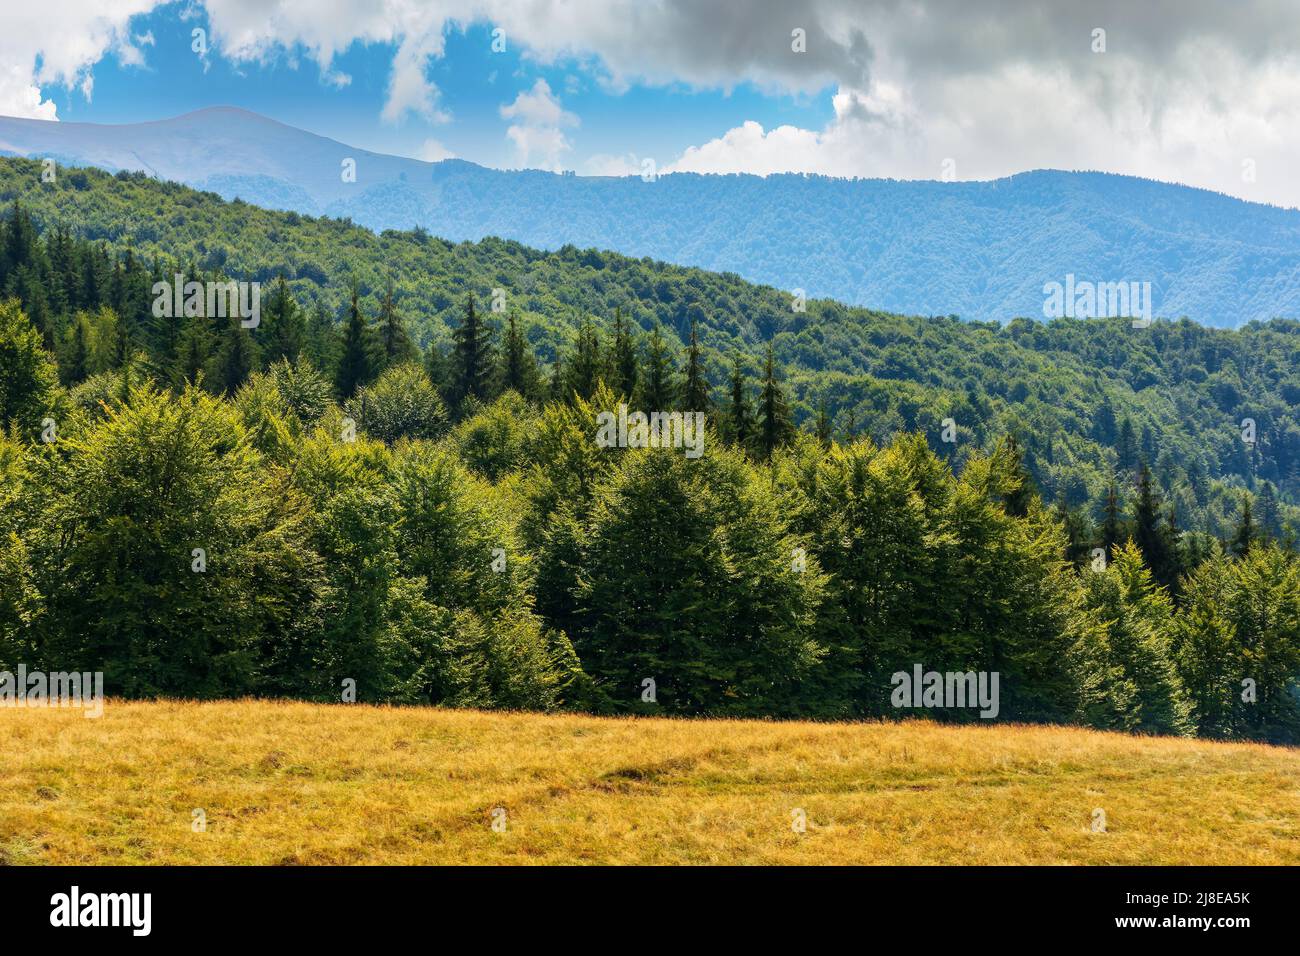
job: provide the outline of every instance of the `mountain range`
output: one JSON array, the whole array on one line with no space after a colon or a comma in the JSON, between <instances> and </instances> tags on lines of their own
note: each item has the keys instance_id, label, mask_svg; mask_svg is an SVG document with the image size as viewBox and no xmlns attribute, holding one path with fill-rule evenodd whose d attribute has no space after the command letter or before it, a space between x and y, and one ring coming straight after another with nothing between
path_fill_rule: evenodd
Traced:
<instances>
[{"instance_id":1,"label":"mountain range","mask_svg":"<svg viewBox=\"0 0 1300 956\"><path fill-rule=\"evenodd\" d=\"M548 251L574 244L733 274L783 289L899 313L1004 321L1019 316L1042 318L1051 283L1149 283L1154 314L1226 328L1275 317L1300 317L1300 211L1252 203L1205 190L1112 174L1038 170L984 183L850 179L790 174L768 176L669 174L651 180L489 169L457 159L431 163L364 150L242 110L219 106L156 122L122 125L51 122L0 117L0 154L54 159L58 164L138 171L265 207L347 219L377 231L420 227L452 242L499 236Z\"/></svg>"}]
</instances>

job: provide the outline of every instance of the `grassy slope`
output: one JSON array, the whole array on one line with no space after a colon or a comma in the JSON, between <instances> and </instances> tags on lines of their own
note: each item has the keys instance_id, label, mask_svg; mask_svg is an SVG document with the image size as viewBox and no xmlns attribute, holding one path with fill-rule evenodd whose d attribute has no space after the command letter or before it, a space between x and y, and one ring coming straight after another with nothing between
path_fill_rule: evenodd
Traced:
<instances>
[{"instance_id":1,"label":"grassy slope","mask_svg":"<svg viewBox=\"0 0 1300 956\"><path fill-rule=\"evenodd\" d=\"M1266 746L1130 737L1073 729L1005 726L956 728L927 724L830 724L622 719L271 703L109 703L103 718L91 721L76 711L0 710L0 862L19 863L929 863L1300 864L1300 753ZM493 832L490 813L499 805L508 810L507 832ZM808 832L796 835L790 824L794 807L807 811ZM208 831L191 832L191 810L205 808ZM1106 810L1108 832L1089 832L1096 807Z\"/></svg>"}]
</instances>

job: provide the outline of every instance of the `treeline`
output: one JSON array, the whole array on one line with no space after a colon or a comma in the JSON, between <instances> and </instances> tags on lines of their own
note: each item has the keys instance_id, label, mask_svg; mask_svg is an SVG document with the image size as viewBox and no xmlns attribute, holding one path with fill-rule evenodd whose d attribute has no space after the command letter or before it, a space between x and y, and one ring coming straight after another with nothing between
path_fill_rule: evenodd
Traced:
<instances>
[{"instance_id":1,"label":"treeline","mask_svg":"<svg viewBox=\"0 0 1300 956\"><path fill-rule=\"evenodd\" d=\"M344 330L332 376L300 352L250 372L236 388L157 377L146 349L68 389L39 329L12 300L0 307L0 418L9 424L0 448L0 668L104 670L110 694L212 697L250 694L338 700L353 681L357 699L446 705L753 716L892 717L890 674L903 669L1000 673L1000 720L1069 722L1139 732L1293 741L1300 739L1300 565L1293 551L1256 530L1227 546L1211 538L1192 555L1164 519L1155 528L1183 556L1175 588L1153 576L1141 488L1129 531L1115 533L1109 555L1083 554L1057 509L1041 503L1014 438L952 470L919 434L899 434L887 445L792 427L783 382L769 353L752 409L702 390L713 423L700 459L673 449L602 448L596 441L598 413L668 388L677 408L690 404L690 349L684 372L657 383L652 346L619 370L629 351L617 324L604 343L593 329L529 399L530 366L517 322L495 345L469 303L438 381L411 360L381 368L383 320ZM362 341L367 365L348 371L349 337ZM974 720L974 710L937 710L939 719Z\"/></svg>"},{"instance_id":2,"label":"treeline","mask_svg":"<svg viewBox=\"0 0 1300 956\"><path fill-rule=\"evenodd\" d=\"M333 378L321 338L310 331L345 324L355 289L360 311L373 323L389 297L418 351L448 358L468 294L473 294L500 344L513 311L548 379L556 360L574 349L584 316L598 316L606 328L620 312L643 345L656 331L680 370L695 327L703 372L720 404L726 399L735 361L755 384L764 376L767 345L785 372L792 420L809 428L824 412L837 436L858 435L884 445L898 432L919 432L959 472L969 455L990 452L1003 435L1016 435L1028 469L1046 500L1079 510L1095 526L1104 523L1109 484L1116 478L1121 496L1138 482L1144 461L1182 529L1227 539L1240 521L1242 493L1277 502L1278 534L1300 525L1300 365L1300 323L1284 320L1248 324L1237 330L1208 328L1182 318L1135 330L1125 319L1014 321L1006 325L960 321L956 316L906 317L817 299L796 307L790 291L756 285L732 276L571 246L547 253L497 239L455 244L417 230L376 234L342 220L272 211L135 174L59 169L56 182L42 182L39 162L0 158L0 218L11 220L16 199L40 235L35 260L48 259L50 235L74 222L76 239L99 249L97 277L106 282L128 254L156 280L178 271L192 279L219 276L261 283L269 296L281 278L304 316L306 354ZM213 331L209 354L230 355L232 378L248 363L222 327ZM16 295L40 322L41 310L11 269L0 281L0 294ZM938 439L946 419L953 419L960 440L945 444ZM506 313L490 311L497 290L505 294ZM217 369L204 373L210 389L223 385ZM101 334L99 368L114 336ZM146 313L127 320L143 331L152 317ZM47 276L52 268L37 260L27 271ZM1243 440L1249 418L1255 441Z\"/></svg>"}]
</instances>

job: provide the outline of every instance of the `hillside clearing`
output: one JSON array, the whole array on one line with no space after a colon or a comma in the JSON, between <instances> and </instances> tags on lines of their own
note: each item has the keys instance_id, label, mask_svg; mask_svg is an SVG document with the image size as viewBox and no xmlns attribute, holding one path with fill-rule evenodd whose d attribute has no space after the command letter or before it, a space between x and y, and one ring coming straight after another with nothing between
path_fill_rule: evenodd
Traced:
<instances>
[{"instance_id":1,"label":"hillside clearing","mask_svg":"<svg viewBox=\"0 0 1300 956\"><path fill-rule=\"evenodd\" d=\"M102 719L87 719L76 710L0 710L0 864L448 864L452 863L955 864L1300 864L1300 752L1261 745L1135 737L1055 727L662 720L262 702L136 703L109 701ZM1105 813L1106 832L1091 830L1097 808ZM791 827L799 809L807 816L806 833ZM191 825L201 809L207 830Z\"/></svg>"}]
</instances>

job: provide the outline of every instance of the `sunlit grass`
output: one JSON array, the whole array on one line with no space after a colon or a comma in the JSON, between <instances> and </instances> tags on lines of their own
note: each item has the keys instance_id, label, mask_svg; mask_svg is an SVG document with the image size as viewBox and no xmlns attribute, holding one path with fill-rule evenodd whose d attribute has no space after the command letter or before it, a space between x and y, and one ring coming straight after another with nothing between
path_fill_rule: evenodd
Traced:
<instances>
[{"instance_id":1,"label":"sunlit grass","mask_svg":"<svg viewBox=\"0 0 1300 956\"><path fill-rule=\"evenodd\" d=\"M1011 726L948 727L924 722L855 724L621 719L267 702L109 703L99 720L71 710L0 710L0 862L191 864L455 863L1300 864L1300 751L1265 746L1126 736L1075 729ZM796 808L807 814L806 833L791 828ZM505 808L505 832L491 827L496 807ZM1092 832L1096 808L1105 812L1106 832ZM206 814L206 832L191 827L195 808Z\"/></svg>"}]
</instances>

